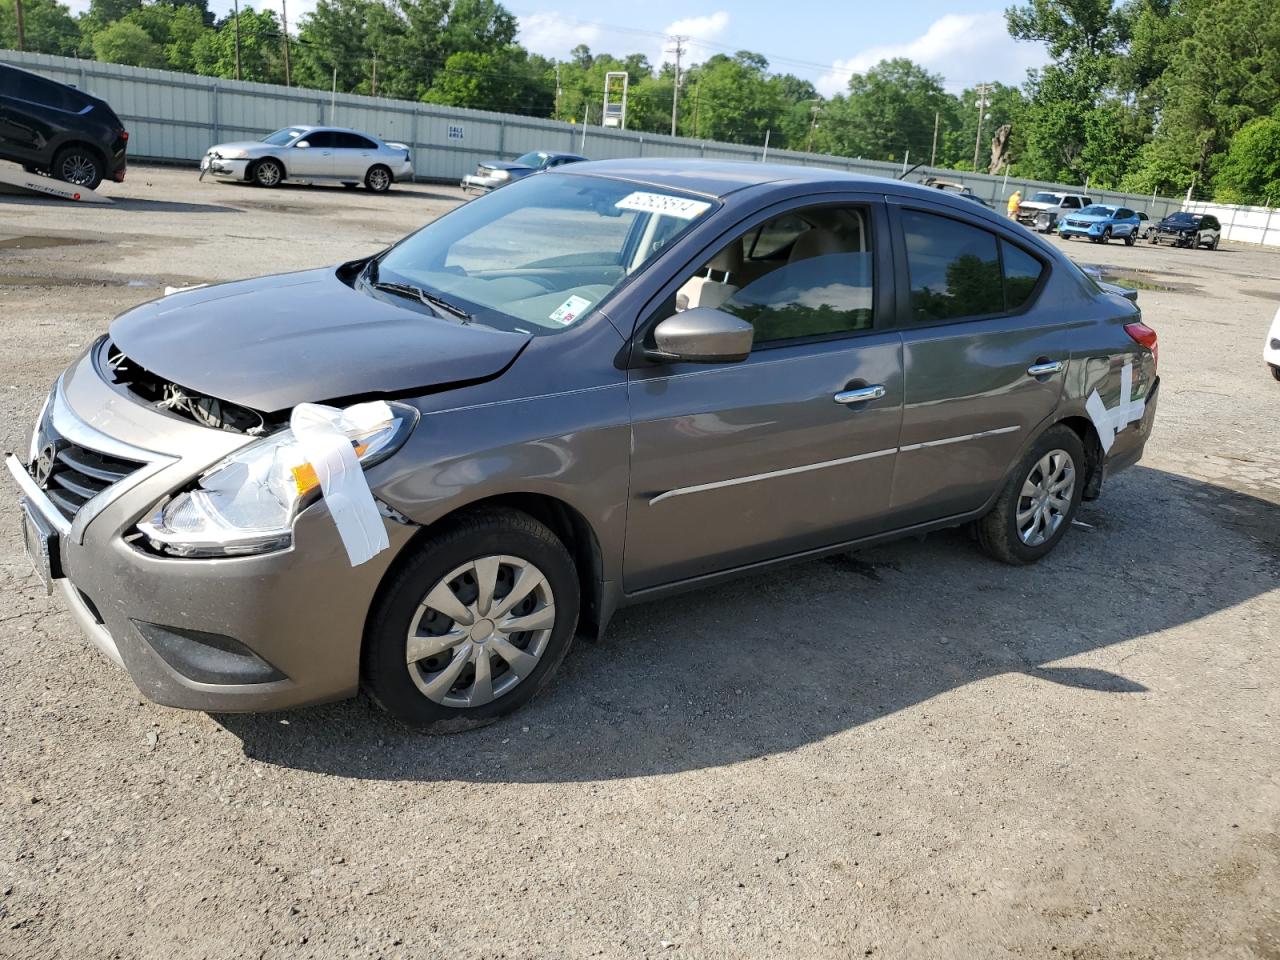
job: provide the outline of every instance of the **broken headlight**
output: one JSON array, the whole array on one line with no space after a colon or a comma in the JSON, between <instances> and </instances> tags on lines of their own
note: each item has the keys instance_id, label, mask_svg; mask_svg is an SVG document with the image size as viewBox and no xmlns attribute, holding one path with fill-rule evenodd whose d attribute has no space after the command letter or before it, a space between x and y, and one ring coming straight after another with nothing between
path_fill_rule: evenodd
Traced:
<instances>
[{"instance_id":1,"label":"broken headlight","mask_svg":"<svg viewBox=\"0 0 1280 960\"><path fill-rule=\"evenodd\" d=\"M192 487L160 503L147 520L139 522L138 529L156 551L178 557L229 557L263 553L286 548L292 543L292 524L299 511L318 496L320 480L291 429L287 429L250 443L210 468ZM391 415L380 422L346 431L360 463L365 469L393 454L403 443L419 417L415 409L399 404L386 404Z\"/></svg>"}]
</instances>

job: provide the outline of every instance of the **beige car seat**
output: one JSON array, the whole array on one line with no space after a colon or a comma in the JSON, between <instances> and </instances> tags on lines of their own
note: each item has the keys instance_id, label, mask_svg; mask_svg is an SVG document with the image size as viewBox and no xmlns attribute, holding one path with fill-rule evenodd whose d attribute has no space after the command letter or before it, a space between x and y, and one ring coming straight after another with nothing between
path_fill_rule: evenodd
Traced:
<instances>
[{"instance_id":1,"label":"beige car seat","mask_svg":"<svg viewBox=\"0 0 1280 960\"><path fill-rule=\"evenodd\" d=\"M683 285L677 293L677 309L682 310L700 307L718 307L731 297L740 287L740 274L743 262L742 242L740 238L735 240L718 253L700 270Z\"/></svg>"}]
</instances>

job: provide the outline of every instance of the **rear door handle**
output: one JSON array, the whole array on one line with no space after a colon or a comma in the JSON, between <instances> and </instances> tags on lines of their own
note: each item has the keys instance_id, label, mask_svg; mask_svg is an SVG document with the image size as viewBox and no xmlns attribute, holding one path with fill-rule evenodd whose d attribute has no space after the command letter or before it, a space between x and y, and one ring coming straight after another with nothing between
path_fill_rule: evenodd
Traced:
<instances>
[{"instance_id":1,"label":"rear door handle","mask_svg":"<svg viewBox=\"0 0 1280 960\"><path fill-rule=\"evenodd\" d=\"M834 395L833 400L837 403L846 405L880 399L886 395L886 389L884 385L873 385L851 390L842 391Z\"/></svg>"},{"instance_id":2,"label":"rear door handle","mask_svg":"<svg viewBox=\"0 0 1280 960\"><path fill-rule=\"evenodd\" d=\"M1044 376L1060 372L1064 365L1062 361L1047 361L1036 363L1027 368L1027 375L1034 377Z\"/></svg>"}]
</instances>

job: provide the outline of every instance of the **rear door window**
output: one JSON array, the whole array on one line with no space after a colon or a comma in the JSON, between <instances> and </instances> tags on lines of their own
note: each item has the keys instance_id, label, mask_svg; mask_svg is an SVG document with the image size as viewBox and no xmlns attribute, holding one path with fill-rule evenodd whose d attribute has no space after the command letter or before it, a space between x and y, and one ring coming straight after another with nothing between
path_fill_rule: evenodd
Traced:
<instances>
[{"instance_id":1,"label":"rear door window","mask_svg":"<svg viewBox=\"0 0 1280 960\"><path fill-rule=\"evenodd\" d=\"M1003 266L1006 309L1010 311L1018 310L1029 302L1038 285L1044 269L1042 262L1017 246L1002 240L1000 242Z\"/></svg>"},{"instance_id":2,"label":"rear door window","mask_svg":"<svg viewBox=\"0 0 1280 960\"><path fill-rule=\"evenodd\" d=\"M910 290L910 309L913 320L925 323L1000 313L1005 307L996 236L988 231L948 218L911 210L902 210L901 218L906 244Z\"/></svg>"}]
</instances>

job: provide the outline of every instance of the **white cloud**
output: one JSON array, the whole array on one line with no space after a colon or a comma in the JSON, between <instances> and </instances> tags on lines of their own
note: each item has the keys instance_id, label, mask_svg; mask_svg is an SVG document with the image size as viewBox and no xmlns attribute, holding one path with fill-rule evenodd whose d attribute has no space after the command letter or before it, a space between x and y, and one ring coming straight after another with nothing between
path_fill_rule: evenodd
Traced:
<instances>
[{"instance_id":1,"label":"white cloud","mask_svg":"<svg viewBox=\"0 0 1280 960\"><path fill-rule=\"evenodd\" d=\"M980 82L993 80L1015 85L1023 80L1026 69L1043 65L1049 59L1043 46L1015 41L1009 34L1003 14L997 10L973 14L948 14L933 22L924 34L906 43L872 47L834 62L831 69L815 83L821 93L828 96L846 91L850 74L863 72L882 60L898 57L905 57L944 77L947 89L957 93Z\"/></svg>"},{"instance_id":2,"label":"white cloud","mask_svg":"<svg viewBox=\"0 0 1280 960\"><path fill-rule=\"evenodd\" d=\"M718 51L707 46L705 42L715 43L726 33L730 25L730 13L722 10L710 14L683 18L669 24L662 30L666 37L683 36L688 38L682 60L682 67L705 60ZM653 63L674 62L673 48L669 41L664 41L650 58Z\"/></svg>"},{"instance_id":3,"label":"white cloud","mask_svg":"<svg viewBox=\"0 0 1280 960\"><path fill-rule=\"evenodd\" d=\"M519 42L531 52L563 60L576 45L585 44L596 52L602 33L601 28L593 24L583 23L555 12L544 12L519 17Z\"/></svg>"}]
</instances>

